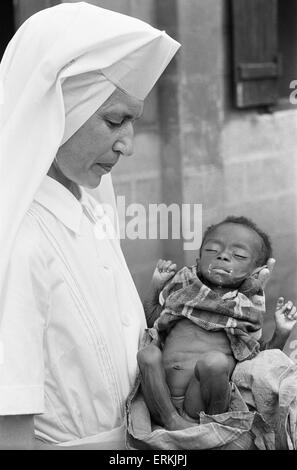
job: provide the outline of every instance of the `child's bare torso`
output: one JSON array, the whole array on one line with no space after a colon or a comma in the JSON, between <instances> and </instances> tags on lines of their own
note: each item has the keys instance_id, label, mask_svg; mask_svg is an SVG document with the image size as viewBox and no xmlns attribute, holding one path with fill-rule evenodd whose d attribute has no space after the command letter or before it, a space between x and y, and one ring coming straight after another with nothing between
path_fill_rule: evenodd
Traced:
<instances>
[{"instance_id":1,"label":"child's bare torso","mask_svg":"<svg viewBox=\"0 0 297 470\"><path fill-rule=\"evenodd\" d=\"M186 318L177 322L166 338L163 350L163 364L166 374L166 380L172 396L181 396L185 395L187 387L193 375L195 366L199 357L204 353L216 351L221 352L230 357L232 362L233 356L228 338L224 331L208 331L203 329Z\"/></svg>"}]
</instances>

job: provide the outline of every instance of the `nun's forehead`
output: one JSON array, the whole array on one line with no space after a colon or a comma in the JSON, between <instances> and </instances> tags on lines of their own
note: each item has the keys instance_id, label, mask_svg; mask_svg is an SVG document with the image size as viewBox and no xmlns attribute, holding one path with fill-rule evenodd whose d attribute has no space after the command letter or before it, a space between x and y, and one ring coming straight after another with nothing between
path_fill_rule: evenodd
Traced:
<instances>
[{"instance_id":1,"label":"nun's forehead","mask_svg":"<svg viewBox=\"0 0 297 470\"><path fill-rule=\"evenodd\" d=\"M105 102L99 107L98 112L103 112L111 110L115 112L123 113L127 115L131 115L131 118L136 119L142 115L144 104L143 100L141 100L128 94L117 88Z\"/></svg>"}]
</instances>

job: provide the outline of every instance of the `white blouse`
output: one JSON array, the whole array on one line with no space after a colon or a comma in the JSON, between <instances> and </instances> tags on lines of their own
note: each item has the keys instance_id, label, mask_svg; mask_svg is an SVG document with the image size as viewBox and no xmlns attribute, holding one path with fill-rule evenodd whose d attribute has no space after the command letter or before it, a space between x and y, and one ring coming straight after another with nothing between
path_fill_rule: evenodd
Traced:
<instances>
[{"instance_id":1,"label":"white blouse","mask_svg":"<svg viewBox=\"0 0 297 470\"><path fill-rule=\"evenodd\" d=\"M47 442L60 443L107 433L123 425L126 398L133 384L137 369L136 353L145 325L145 318L140 300L124 259L118 240L102 236L110 223L101 206L83 190L80 202L61 184L47 176L44 180L32 204L23 221L15 242L7 276L6 291L0 334L0 415L35 414L36 435Z\"/></svg>"}]
</instances>

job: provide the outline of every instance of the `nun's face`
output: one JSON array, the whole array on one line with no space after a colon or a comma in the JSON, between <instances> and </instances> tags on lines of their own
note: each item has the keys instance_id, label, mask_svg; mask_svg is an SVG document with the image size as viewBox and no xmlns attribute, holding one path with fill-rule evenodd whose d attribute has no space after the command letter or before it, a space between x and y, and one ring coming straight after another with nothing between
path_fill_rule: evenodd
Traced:
<instances>
[{"instance_id":1,"label":"nun's face","mask_svg":"<svg viewBox=\"0 0 297 470\"><path fill-rule=\"evenodd\" d=\"M134 121L141 116L143 109L143 102L133 97L128 95L117 89L110 97L86 122L73 136L60 147L56 157L56 172L61 172L59 181L67 186L67 181L90 188L95 188L100 184L101 178L105 174L110 172L121 156L131 156L133 152L134 131L133 126ZM52 175L58 180L57 175Z\"/></svg>"}]
</instances>

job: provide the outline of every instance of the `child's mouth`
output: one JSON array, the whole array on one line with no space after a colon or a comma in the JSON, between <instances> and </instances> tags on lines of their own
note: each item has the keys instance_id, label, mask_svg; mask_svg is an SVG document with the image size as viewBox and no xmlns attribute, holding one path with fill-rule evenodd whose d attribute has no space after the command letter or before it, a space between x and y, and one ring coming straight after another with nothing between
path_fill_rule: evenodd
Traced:
<instances>
[{"instance_id":1,"label":"child's mouth","mask_svg":"<svg viewBox=\"0 0 297 470\"><path fill-rule=\"evenodd\" d=\"M229 269L221 267L215 267L211 265L210 264L208 270L209 274L218 274L231 276L232 274L232 269Z\"/></svg>"}]
</instances>

